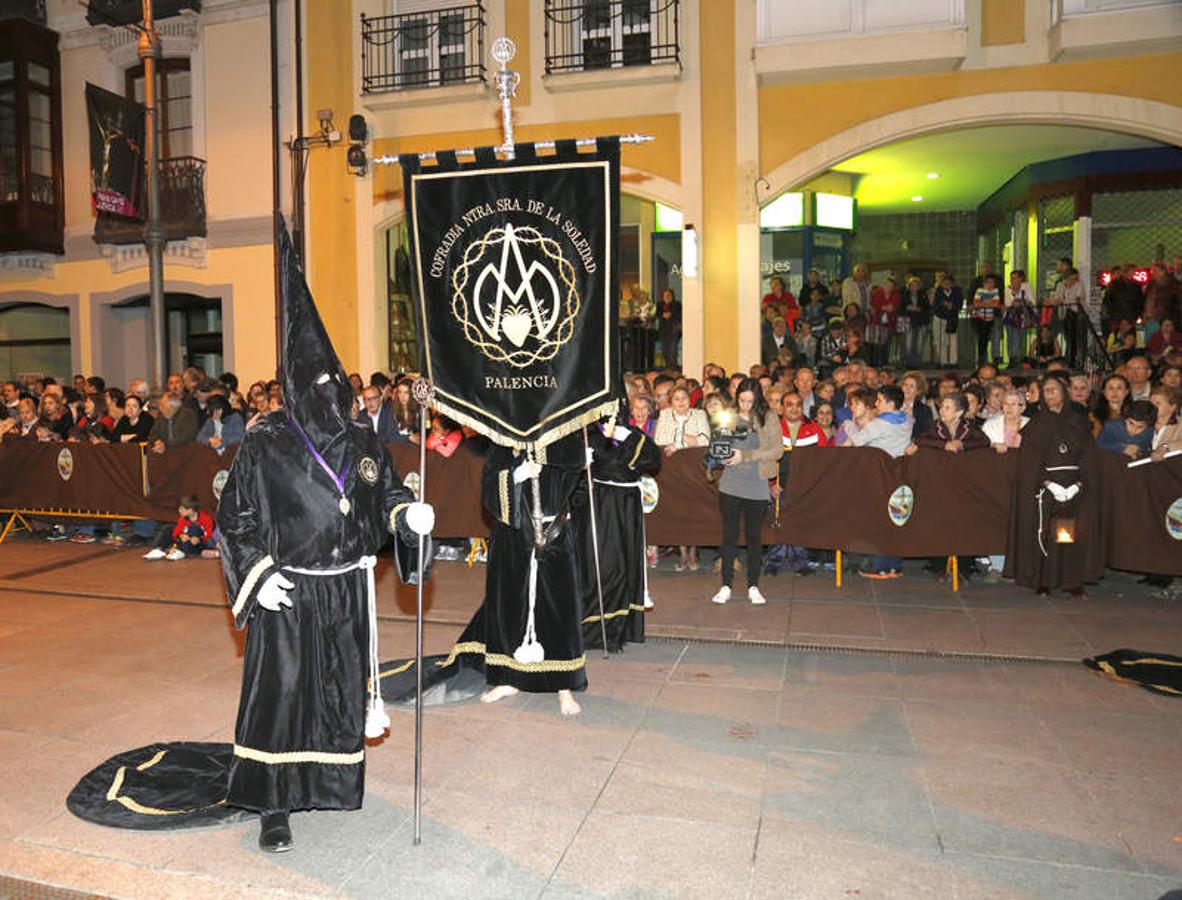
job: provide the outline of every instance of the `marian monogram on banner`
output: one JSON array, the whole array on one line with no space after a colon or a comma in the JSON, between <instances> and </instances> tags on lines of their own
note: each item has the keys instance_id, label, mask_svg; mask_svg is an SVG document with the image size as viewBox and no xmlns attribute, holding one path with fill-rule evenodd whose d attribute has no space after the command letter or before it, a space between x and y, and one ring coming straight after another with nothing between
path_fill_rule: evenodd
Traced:
<instances>
[{"instance_id":1,"label":"marian monogram on banner","mask_svg":"<svg viewBox=\"0 0 1182 900\"><path fill-rule=\"evenodd\" d=\"M572 337L580 303L575 281L575 266L564 256L560 244L529 225L515 228L510 222L501 227L494 227L469 245L452 275L452 313L463 326L468 341L488 359L522 369L553 358Z\"/></svg>"},{"instance_id":2,"label":"marian monogram on banner","mask_svg":"<svg viewBox=\"0 0 1182 900\"><path fill-rule=\"evenodd\" d=\"M452 153L438 154L438 164L424 169L416 156L403 156L416 304L423 338L423 370L435 387L435 404L442 412L504 445L541 447L613 410L620 385L616 340L616 237L618 230L618 139L603 139L592 152L579 153L573 142L560 142L554 154L540 158L531 145L517 145L515 160L499 160L489 147L477 151L475 162L460 164Z\"/></svg>"}]
</instances>

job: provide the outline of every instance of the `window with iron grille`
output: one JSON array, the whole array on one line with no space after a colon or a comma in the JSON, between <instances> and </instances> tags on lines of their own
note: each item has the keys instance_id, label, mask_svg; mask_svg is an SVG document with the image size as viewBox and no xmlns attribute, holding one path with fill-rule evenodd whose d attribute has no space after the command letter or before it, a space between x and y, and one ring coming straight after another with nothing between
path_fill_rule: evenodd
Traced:
<instances>
[{"instance_id":1,"label":"window with iron grille","mask_svg":"<svg viewBox=\"0 0 1182 900\"><path fill-rule=\"evenodd\" d=\"M545 16L546 72L579 71L649 65L672 62L679 63L679 0L545 0Z\"/></svg>"},{"instance_id":2,"label":"window with iron grille","mask_svg":"<svg viewBox=\"0 0 1182 900\"><path fill-rule=\"evenodd\" d=\"M483 49L484 11L482 2L373 18L362 16L363 74L362 79L363 93L373 93L484 81Z\"/></svg>"},{"instance_id":3,"label":"window with iron grille","mask_svg":"<svg viewBox=\"0 0 1182 900\"><path fill-rule=\"evenodd\" d=\"M62 155L60 77L57 34L26 19L16 18L0 22L0 251L30 251L63 253L64 205L62 190Z\"/></svg>"}]
</instances>

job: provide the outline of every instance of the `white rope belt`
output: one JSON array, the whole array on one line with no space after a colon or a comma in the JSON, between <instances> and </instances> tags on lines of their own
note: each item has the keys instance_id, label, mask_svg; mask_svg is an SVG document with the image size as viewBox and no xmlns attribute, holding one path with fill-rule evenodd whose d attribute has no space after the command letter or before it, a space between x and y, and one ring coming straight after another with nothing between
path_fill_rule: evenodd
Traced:
<instances>
[{"instance_id":1,"label":"white rope belt","mask_svg":"<svg viewBox=\"0 0 1182 900\"><path fill-rule=\"evenodd\" d=\"M359 570L365 570L367 586L367 608L369 627L369 644L368 648L369 664L369 691L365 727L365 737L379 738L390 725L390 719L384 708L378 671L379 666L378 631L377 625L375 568L377 561L376 555L365 555L355 562L339 567L320 569L313 569L291 566L282 566L285 571L295 574L316 577L331 577L350 573Z\"/></svg>"},{"instance_id":2,"label":"white rope belt","mask_svg":"<svg viewBox=\"0 0 1182 900\"><path fill-rule=\"evenodd\" d=\"M536 601L538 570L537 550L536 545L531 549L528 578L528 613L525 633L522 642L512 655L516 661L523 664L543 661L545 657L544 646L537 640L536 627ZM557 518L553 515L541 517L540 523L547 526Z\"/></svg>"},{"instance_id":3,"label":"white rope belt","mask_svg":"<svg viewBox=\"0 0 1182 900\"><path fill-rule=\"evenodd\" d=\"M639 480L631 482L622 482L599 479L593 479L594 483L609 486L625 488L641 488L642 484Z\"/></svg>"},{"instance_id":4,"label":"white rope belt","mask_svg":"<svg viewBox=\"0 0 1182 900\"><path fill-rule=\"evenodd\" d=\"M1061 471L1079 471L1081 466L1075 465L1065 465L1063 466L1044 467L1044 471L1050 472Z\"/></svg>"}]
</instances>

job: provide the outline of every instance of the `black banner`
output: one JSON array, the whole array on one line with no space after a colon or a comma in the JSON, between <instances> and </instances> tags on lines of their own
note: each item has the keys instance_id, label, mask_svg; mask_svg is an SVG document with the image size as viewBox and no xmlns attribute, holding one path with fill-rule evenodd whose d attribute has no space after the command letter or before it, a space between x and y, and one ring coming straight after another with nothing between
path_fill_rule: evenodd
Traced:
<instances>
[{"instance_id":1,"label":"black banner","mask_svg":"<svg viewBox=\"0 0 1182 900\"><path fill-rule=\"evenodd\" d=\"M532 144L518 144L514 161L498 161L491 147L479 149L474 163L458 164L454 153L438 153L438 165L422 168L416 155L402 156L416 303L423 349L422 370L434 384L436 404L442 412L505 446L541 447L614 410L621 385L616 337L618 309L616 291L619 179L619 140L600 138L594 152L580 153L573 141L558 142L555 154L539 157Z\"/></svg>"},{"instance_id":2,"label":"black banner","mask_svg":"<svg viewBox=\"0 0 1182 900\"><path fill-rule=\"evenodd\" d=\"M92 199L94 209L99 212L135 219L142 218L145 128L145 109L142 105L87 82L86 95L90 136Z\"/></svg>"}]
</instances>

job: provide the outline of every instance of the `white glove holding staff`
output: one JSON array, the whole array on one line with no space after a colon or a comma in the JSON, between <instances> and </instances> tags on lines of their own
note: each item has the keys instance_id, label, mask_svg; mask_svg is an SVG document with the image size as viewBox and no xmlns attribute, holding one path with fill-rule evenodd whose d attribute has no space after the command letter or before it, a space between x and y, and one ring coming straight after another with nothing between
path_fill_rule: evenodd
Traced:
<instances>
[{"instance_id":1,"label":"white glove holding staff","mask_svg":"<svg viewBox=\"0 0 1182 900\"><path fill-rule=\"evenodd\" d=\"M513 480L515 484L520 484L532 477L539 477L543 468L539 463L528 460L526 460L513 470Z\"/></svg>"},{"instance_id":2,"label":"white glove holding staff","mask_svg":"<svg viewBox=\"0 0 1182 900\"><path fill-rule=\"evenodd\" d=\"M428 536L434 528L435 520L434 508L428 503L417 501L408 506L405 513L407 526L419 536Z\"/></svg>"}]
</instances>

